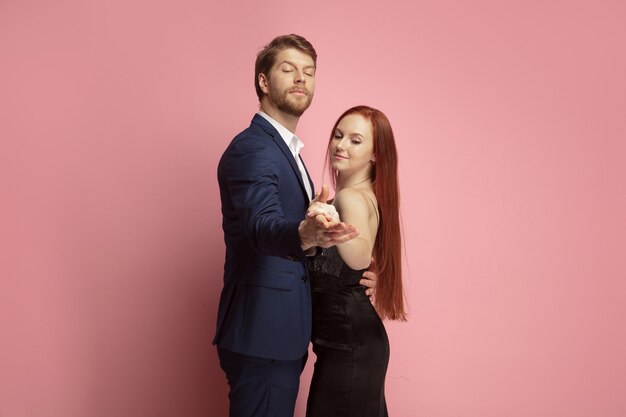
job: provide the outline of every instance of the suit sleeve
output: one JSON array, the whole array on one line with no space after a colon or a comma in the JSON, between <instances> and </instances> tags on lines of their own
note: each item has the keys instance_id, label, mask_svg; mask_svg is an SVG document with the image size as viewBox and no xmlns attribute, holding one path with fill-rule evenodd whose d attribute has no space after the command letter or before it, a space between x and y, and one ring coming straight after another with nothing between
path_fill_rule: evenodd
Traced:
<instances>
[{"instance_id":1,"label":"suit sleeve","mask_svg":"<svg viewBox=\"0 0 626 417\"><path fill-rule=\"evenodd\" d=\"M287 219L283 211L279 190L279 171L275 144L262 139L258 140L253 139L242 141L232 146L224 156L219 168L219 179L222 187L226 189L240 225L252 249L258 253L266 255L283 256L293 256L302 259L306 259L300 245L298 227L301 220Z\"/></svg>"}]
</instances>

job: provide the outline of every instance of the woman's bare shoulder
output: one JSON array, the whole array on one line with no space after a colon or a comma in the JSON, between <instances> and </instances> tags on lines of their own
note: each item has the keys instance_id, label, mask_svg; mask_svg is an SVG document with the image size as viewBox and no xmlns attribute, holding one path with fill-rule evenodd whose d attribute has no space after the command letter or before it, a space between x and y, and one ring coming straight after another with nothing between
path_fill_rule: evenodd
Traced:
<instances>
[{"instance_id":1,"label":"woman's bare shoulder","mask_svg":"<svg viewBox=\"0 0 626 417\"><path fill-rule=\"evenodd\" d=\"M335 193L334 204L338 209L358 210L363 210L372 208L377 209L376 204L376 200L373 192L363 189L345 188Z\"/></svg>"}]
</instances>

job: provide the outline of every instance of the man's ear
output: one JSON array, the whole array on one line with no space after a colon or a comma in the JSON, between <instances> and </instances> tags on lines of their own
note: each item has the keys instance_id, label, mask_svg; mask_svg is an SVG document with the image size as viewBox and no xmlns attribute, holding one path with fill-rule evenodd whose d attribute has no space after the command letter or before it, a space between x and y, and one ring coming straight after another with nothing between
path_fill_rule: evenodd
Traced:
<instances>
[{"instance_id":1,"label":"man's ear","mask_svg":"<svg viewBox=\"0 0 626 417\"><path fill-rule=\"evenodd\" d=\"M267 78L264 73L259 73L258 75L258 79L257 81L259 86L264 93L267 94L269 93L269 87L268 85Z\"/></svg>"}]
</instances>

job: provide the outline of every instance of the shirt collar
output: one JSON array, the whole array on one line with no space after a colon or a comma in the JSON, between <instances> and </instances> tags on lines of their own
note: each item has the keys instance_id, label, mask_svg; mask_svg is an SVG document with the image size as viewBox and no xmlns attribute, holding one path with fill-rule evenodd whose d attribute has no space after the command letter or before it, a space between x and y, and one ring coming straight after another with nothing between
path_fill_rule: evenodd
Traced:
<instances>
[{"instance_id":1,"label":"shirt collar","mask_svg":"<svg viewBox=\"0 0 626 417\"><path fill-rule=\"evenodd\" d=\"M300 139L300 138L291 132L289 130L263 111L260 110L256 113L264 118L277 130L281 137L289 148L293 154L294 158L299 154L300 150L304 147L304 143ZM295 144L291 143L295 140Z\"/></svg>"}]
</instances>

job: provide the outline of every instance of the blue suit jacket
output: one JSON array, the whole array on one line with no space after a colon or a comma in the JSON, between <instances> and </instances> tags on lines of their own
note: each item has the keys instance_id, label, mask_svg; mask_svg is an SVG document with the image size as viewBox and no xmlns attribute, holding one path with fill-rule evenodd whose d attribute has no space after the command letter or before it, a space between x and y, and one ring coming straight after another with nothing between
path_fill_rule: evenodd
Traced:
<instances>
[{"instance_id":1,"label":"blue suit jacket","mask_svg":"<svg viewBox=\"0 0 626 417\"><path fill-rule=\"evenodd\" d=\"M219 303L216 334L213 343L228 350L248 355L276 359L288 360L301 358L307 350L311 331L311 301L306 259L299 242L298 225L304 218L309 201L298 167L287 145L273 126L261 116L255 115L249 127L234 138L222 156L218 166L218 178L222 209L226 255L224 269L224 284Z\"/></svg>"}]
</instances>

